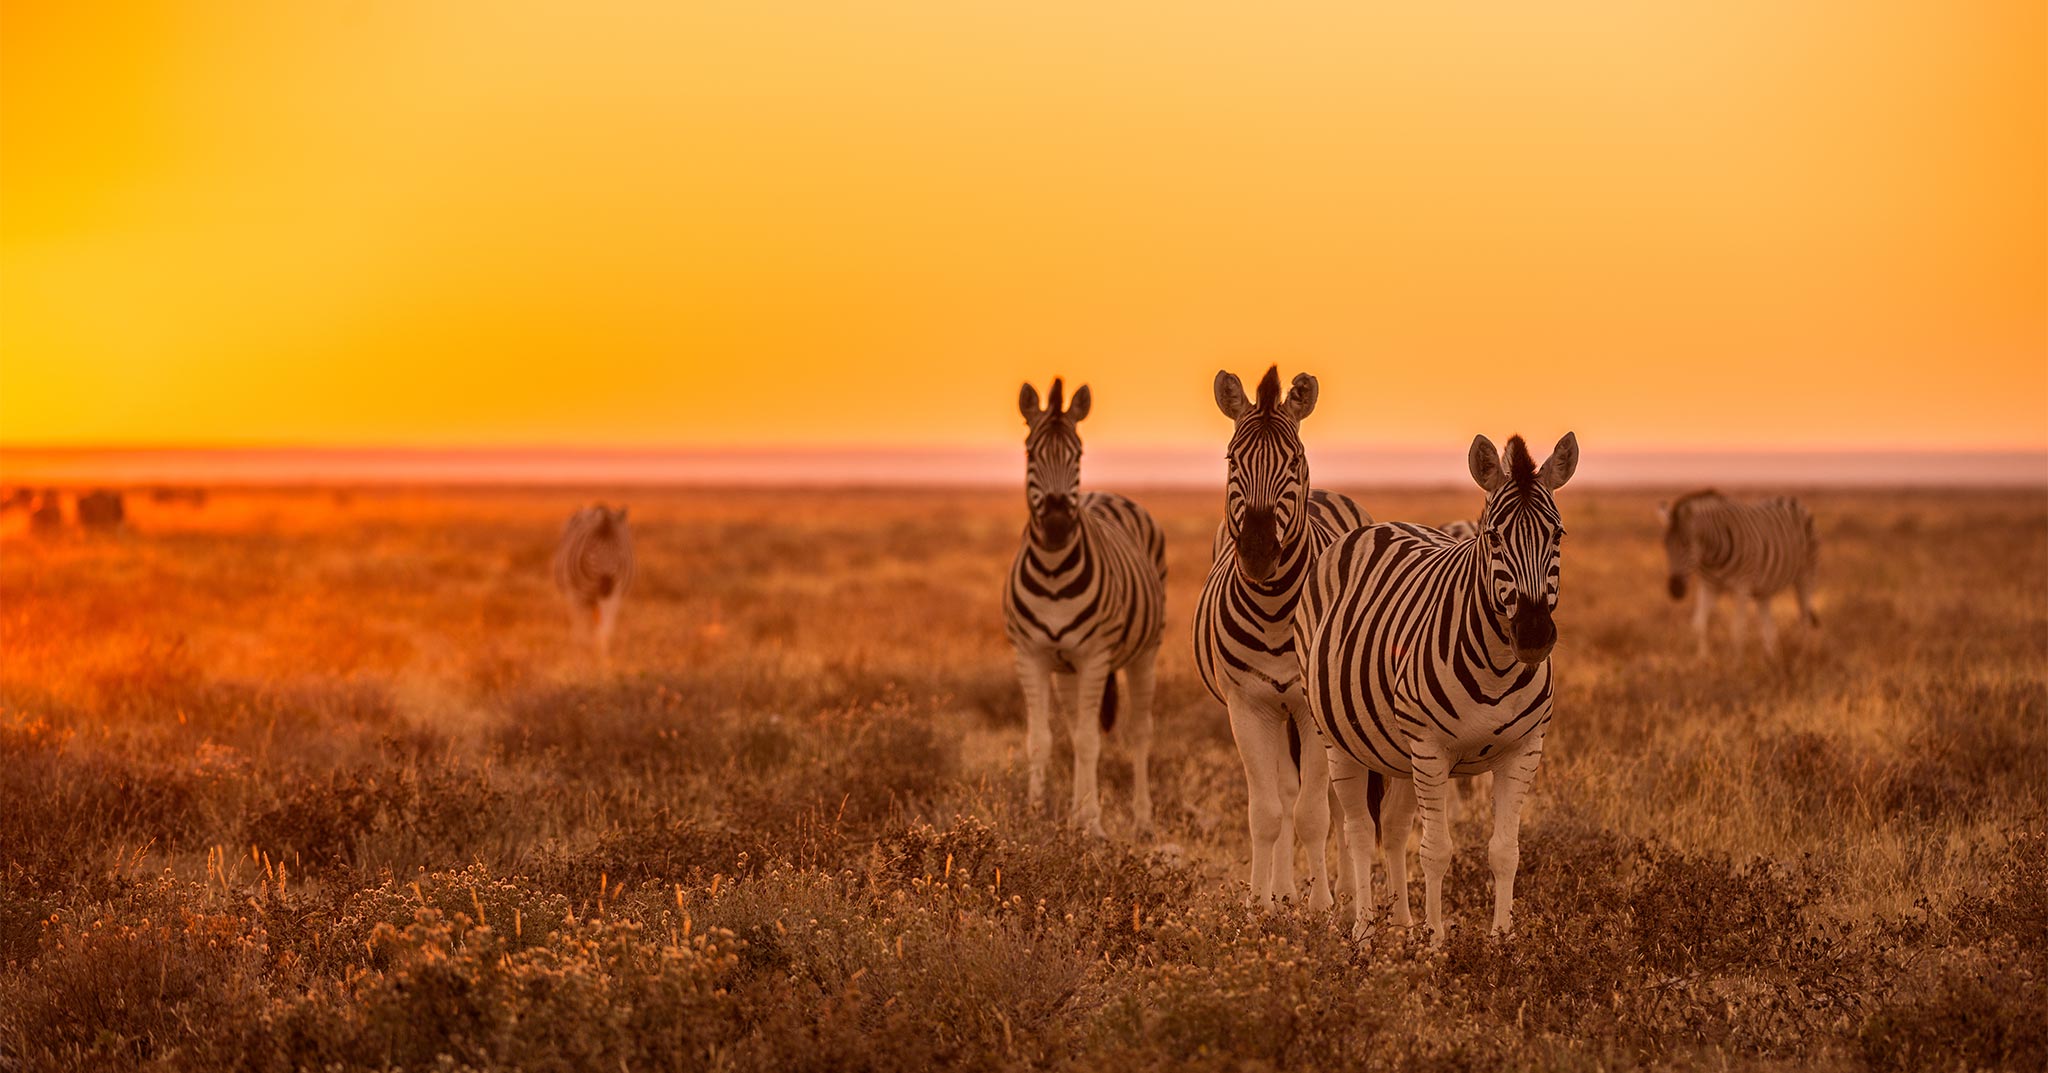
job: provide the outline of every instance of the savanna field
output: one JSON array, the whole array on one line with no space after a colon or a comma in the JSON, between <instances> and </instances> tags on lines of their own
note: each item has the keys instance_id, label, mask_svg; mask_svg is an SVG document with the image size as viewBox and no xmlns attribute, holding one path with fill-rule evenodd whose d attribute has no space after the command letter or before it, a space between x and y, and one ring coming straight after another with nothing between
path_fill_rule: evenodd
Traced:
<instances>
[{"instance_id":1,"label":"savanna field","mask_svg":"<svg viewBox=\"0 0 2048 1073\"><path fill-rule=\"evenodd\" d=\"M1025 512L1018 492L626 491L639 563L607 669L572 638L548 571L559 523L584 498L564 492L219 492L202 507L136 500L125 533L31 535L17 515L0 534L0 1069L1462 1069L1467 1068L2044 1069L2048 1052L2048 502L2037 492L1806 494L1824 541L1816 636L1777 607L1786 650L1693 653L1689 609L1667 598L1653 495L1571 488L1558 495L1566 526L1555 720L1524 824L1513 937L1486 935L1492 893L1480 818L1461 815L1445 903L1454 931L1442 951L1384 925L1361 945L1333 915L1244 907L1245 786L1226 720L1190 667L1189 620L1221 506L1220 492L1138 493L1169 534L1169 619L1157 710L1154 832L1131 831L1128 769L1112 732L1104 753L1105 843L1026 808L1022 705L998 600ZM1378 518L1441 523L1477 510L1471 488L1436 493L1352 490ZM1051 800L1064 809L1071 770L1058 723Z\"/></svg>"}]
</instances>

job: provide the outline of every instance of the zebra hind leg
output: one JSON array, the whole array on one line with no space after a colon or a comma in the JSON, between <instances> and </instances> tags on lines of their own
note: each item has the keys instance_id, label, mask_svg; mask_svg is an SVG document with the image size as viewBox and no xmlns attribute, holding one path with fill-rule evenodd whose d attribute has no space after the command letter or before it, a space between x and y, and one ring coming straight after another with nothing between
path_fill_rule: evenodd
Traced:
<instances>
[{"instance_id":1,"label":"zebra hind leg","mask_svg":"<svg viewBox=\"0 0 2048 1073\"><path fill-rule=\"evenodd\" d=\"M1777 646L1777 635L1775 623L1771 613L1768 596L1759 595L1754 598L1754 604L1759 634L1763 650L1767 656L1774 654Z\"/></svg>"}]
</instances>

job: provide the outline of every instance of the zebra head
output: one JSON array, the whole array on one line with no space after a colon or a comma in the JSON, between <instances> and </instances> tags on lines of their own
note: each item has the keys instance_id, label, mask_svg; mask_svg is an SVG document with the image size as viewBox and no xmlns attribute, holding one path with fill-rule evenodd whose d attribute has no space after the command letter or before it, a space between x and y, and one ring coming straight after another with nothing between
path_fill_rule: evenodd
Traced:
<instances>
[{"instance_id":1,"label":"zebra head","mask_svg":"<svg viewBox=\"0 0 2048 1073\"><path fill-rule=\"evenodd\" d=\"M1270 368L1258 385L1256 401L1247 398L1237 375L1220 369L1214 380L1214 395L1220 411L1237 423L1227 451L1226 527L1236 549L1238 570L1248 581L1259 582L1269 579L1285 553L1300 540L1308 524L1309 471L1306 455L1298 434L1298 423L1313 411L1319 394L1317 378L1305 373L1297 374L1284 400L1280 396L1279 374L1276 366Z\"/></svg>"},{"instance_id":2,"label":"zebra head","mask_svg":"<svg viewBox=\"0 0 2048 1073\"><path fill-rule=\"evenodd\" d=\"M1063 380L1054 378L1046 405L1041 408L1036 390L1029 382L1021 386L1019 409L1027 424L1027 475L1026 490L1032 542L1047 550L1064 546L1072 539L1079 520L1079 478L1082 447L1075 425L1089 414L1091 399L1088 385L1079 386L1069 404L1063 401Z\"/></svg>"},{"instance_id":3,"label":"zebra head","mask_svg":"<svg viewBox=\"0 0 2048 1073\"><path fill-rule=\"evenodd\" d=\"M1488 495L1479 519L1481 541L1490 569L1489 608L1499 620L1504 620L1518 660L1532 666L1548 658L1557 636L1552 614L1558 600L1561 541L1565 533L1552 494L1572 477L1579 457L1575 434L1567 433L1539 468L1519 435L1508 440L1505 462L1484 435L1475 437L1467 458L1472 477Z\"/></svg>"}]
</instances>

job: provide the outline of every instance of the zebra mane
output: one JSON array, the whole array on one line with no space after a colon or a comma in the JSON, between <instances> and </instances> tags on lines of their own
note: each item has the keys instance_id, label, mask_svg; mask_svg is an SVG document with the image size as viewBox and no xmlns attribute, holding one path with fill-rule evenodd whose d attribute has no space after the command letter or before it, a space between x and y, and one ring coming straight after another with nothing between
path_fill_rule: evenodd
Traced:
<instances>
[{"instance_id":1,"label":"zebra mane","mask_svg":"<svg viewBox=\"0 0 2048 1073\"><path fill-rule=\"evenodd\" d=\"M1258 408L1264 412L1271 413L1277 408L1280 398L1280 384L1277 364L1272 366L1258 384L1256 400Z\"/></svg>"},{"instance_id":2,"label":"zebra mane","mask_svg":"<svg viewBox=\"0 0 2048 1073\"><path fill-rule=\"evenodd\" d=\"M1530 454L1523 438L1518 434L1510 437L1505 454L1509 468L1511 481L1520 489L1526 490L1536 485L1537 464Z\"/></svg>"}]
</instances>

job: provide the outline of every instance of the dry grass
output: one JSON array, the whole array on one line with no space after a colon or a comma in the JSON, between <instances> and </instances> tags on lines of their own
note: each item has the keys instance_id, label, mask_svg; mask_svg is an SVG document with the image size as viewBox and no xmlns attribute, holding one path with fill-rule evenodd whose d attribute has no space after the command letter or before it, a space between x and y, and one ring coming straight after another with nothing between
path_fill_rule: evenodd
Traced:
<instances>
[{"instance_id":1,"label":"dry grass","mask_svg":"<svg viewBox=\"0 0 2048 1073\"><path fill-rule=\"evenodd\" d=\"M1827 494L1808 497L1826 535L1821 638L1699 664L1662 583L1651 496L1572 491L1559 650L1560 714L1526 824L1516 937L1503 944L1482 934L1489 887L1477 821L1463 820L1447 902L1457 929L1440 955L1386 931L1361 948L1332 919L1241 910L1242 784L1226 724L1174 644L1162 659L1156 842L1134 843L1121 827L1129 772L1111 746L1106 784L1112 842L1093 845L1023 806L1021 711L996 599L1022 513L1009 493L613 493L631 502L642 571L623 613L611 675L573 648L546 576L551 539L573 498L541 493L216 494L204 509L144 502L120 537L0 538L0 1068L1398 1068L1684 1066L2042 1069L2048 1053L2048 506L2039 495ZM1219 496L1143 495L1169 533L1171 636L1185 637ZM1438 522L1469 513L1476 494L1363 494L1376 516Z\"/></svg>"}]
</instances>

